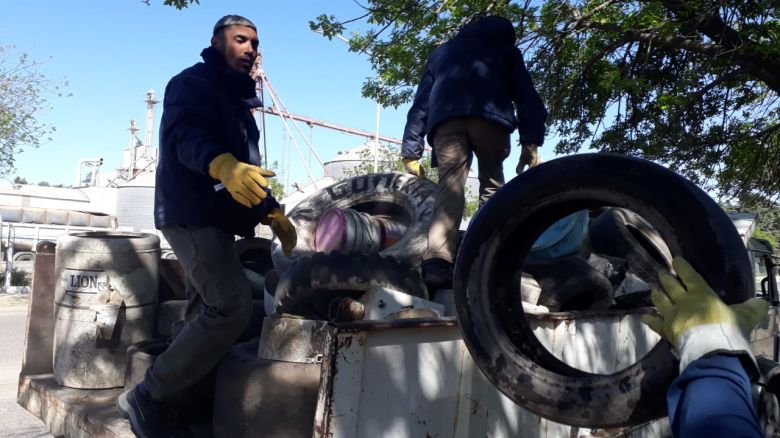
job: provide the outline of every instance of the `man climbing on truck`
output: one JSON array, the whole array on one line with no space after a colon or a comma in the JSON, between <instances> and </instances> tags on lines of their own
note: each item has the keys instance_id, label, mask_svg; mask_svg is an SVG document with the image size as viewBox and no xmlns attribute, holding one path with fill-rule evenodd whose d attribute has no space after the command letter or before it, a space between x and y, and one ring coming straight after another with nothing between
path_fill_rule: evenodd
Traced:
<instances>
[{"instance_id":1,"label":"man climbing on truck","mask_svg":"<svg viewBox=\"0 0 780 438\"><path fill-rule=\"evenodd\" d=\"M211 371L236 340L249 321L252 310L251 292L234 245L235 235L252 236L257 223L269 225L280 240L284 251L289 254L295 246L297 232L271 195L266 178L275 176L272 171L261 168L258 144L259 132L251 110L262 105L256 94L254 80L249 76L257 55L258 39L255 25L243 16L229 15L220 19L214 27L210 46L200 53L204 61L186 69L171 79L166 88L160 136L161 144L156 176L155 223L170 244L186 275L188 304L184 326L147 372L143 381L131 390L121 395L117 402L119 409L130 421L133 432L139 437L164 437L178 435L174 426L166 422L166 405L174 405L192 387Z\"/></svg>"},{"instance_id":2,"label":"man climbing on truck","mask_svg":"<svg viewBox=\"0 0 780 438\"><path fill-rule=\"evenodd\" d=\"M464 190L473 155L478 159L480 207L504 184L503 163L510 153L510 134L515 128L519 129L522 152L517 168L519 174L526 165L533 166L537 164L537 147L543 143L547 112L525 67L521 52L515 45L515 32L510 20L497 16L479 17L462 28L455 37L438 47L428 59L412 106L409 110L402 143L402 160L408 172L418 176L424 176L420 163L424 148L426 135L433 148L432 163L438 166L439 190L428 235L428 249L424 256L422 268L424 278L430 289L450 288L459 226L462 219L465 197Z\"/></svg>"}]
</instances>

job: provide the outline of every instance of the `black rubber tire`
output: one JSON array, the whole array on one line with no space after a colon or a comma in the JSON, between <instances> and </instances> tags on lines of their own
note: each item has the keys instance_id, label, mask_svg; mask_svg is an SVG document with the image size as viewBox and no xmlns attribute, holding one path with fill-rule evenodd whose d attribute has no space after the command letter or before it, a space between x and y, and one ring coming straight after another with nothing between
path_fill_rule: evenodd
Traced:
<instances>
[{"instance_id":1,"label":"black rubber tire","mask_svg":"<svg viewBox=\"0 0 780 438\"><path fill-rule=\"evenodd\" d=\"M249 269L261 275L265 275L269 271L274 269L271 255L272 251L272 241L268 239L255 237L236 240L235 244L235 248L239 258L245 268Z\"/></svg>"},{"instance_id":2,"label":"black rubber tire","mask_svg":"<svg viewBox=\"0 0 780 438\"><path fill-rule=\"evenodd\" d=\"M415 296L428 299L428 291L419 274L414 270L390 258L352 253L335 253L329 254L317 253L310 256L299 258L280 279L275 292L275 304L277 313L287 313L315 319L328 319L329 305L334 298L349 297L356 299L375 285L406 293Z\"/></svg>"},{"instance_id":3,"label":"black rubber tire","mask_svg":"<svg viewBox=\"0 0 780 438\"><path fill-rule=\"evenodd\" d=\"M279 244L278 239L274 239L273 260L276 269L281 276L295 259L315 253L314 239L317 223L323 212L332 207L349 208L394 220L407 226L407 230L403 238L395 244L379 252L381 256L394 259L419 270L424 252L427 248L427 233L433 214L433 209L437 188L433 182L407 174L395 173L362 175L341 181L318 192L300 203L288 213L288 217L296 227L298 239L296 247L291 256L284 255Z\"/></svg>"},{"instance_id":4,"label":"black rubber tire","mask_svg":"<svg viewBox=\"0 0 780 438\"><path fill-rule=\"evenodd\" d=\"M524 266L524 271L532 275L542 289L536 304L547 307L551 312L582 310L607 310L613 303L613 290L609 279L590 265L586 260L578 256L569 256L549 260L528 262Z\"/></svg>"},{"instance_id":5,"label":"black rubber tire","mask_svg":"<svg viewBox=\"0 0 780 438\"><path fill-rule=\"evenodd\" d=\"M528 170L506 184L480 211L471 223L458 254L454 281L457 310L463 338L475 362L487 378L510 399L538 415L566 424L589 427L611 427L637 425L666 415L665 390L677 374L678 365L667 342L662 341L638 362L613 375L596 375L572 368L552 355L534 335L517 297L512 281L522 267L534 241L554 221L577 210L605 205L626 207L647 219L662 235L672 254L686 258L728 304L744 301L752 295L752 272L745 247L734 226L722 209L704 192L689 181L665 168L647 161L615 154L584 154L554 160Z\"/></svg>"},{"instance_id":6,"label":"black rubber tire","mask_svg":"<svg viewBox=\"0 0 780 438\"><path fill-rule=\"evenodd\" d=\"M629 270L651 286L659 286L656 273L662 269L671 269L672 256L659 231L650 226L633 212L622 208L609 208L592 221L589 227L590 241L594 252L622 258L627 260ZM673 234L672 230L667 229L664 234Z\"/></svg>"}]
</instances>

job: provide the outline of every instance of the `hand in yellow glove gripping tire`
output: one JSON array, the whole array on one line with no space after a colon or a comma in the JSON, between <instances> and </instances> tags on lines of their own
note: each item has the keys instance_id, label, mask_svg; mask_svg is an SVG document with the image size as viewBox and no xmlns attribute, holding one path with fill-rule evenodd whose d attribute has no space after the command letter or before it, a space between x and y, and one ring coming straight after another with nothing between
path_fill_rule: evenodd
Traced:
<instances>
[{"instance_id":1,"label":"hand in yellow glove gripping tire","mask_svg":"<svg viewBox=\"0 0 780 438\"><path fill-rule=\"evenodd\" d=\"M213 178L221 181L235 201L249 208L260 204L267 195L265 190L268 186L268 181L264 178L276 176L274 172L263 168L238 161L231 153L225 153L218 156L212 160L209 166L209 175Z\"/></svg>"},{"instance_id":2,"label":"hand in yellow glove gripping tire","mask_svg":"<svg viewBox=\"0 0 780 438\"><path fill-rule=\"evenodd\" d=\"M679 279L666 272L659 272L659 280L664 290L653 289L651 298L660 315L645 315L642 319L644 323L674 345L680 356L680 371L684 370L689 363L711 352L718 351L737 353L750 353L748 340L752 329L768 315L768 302L759 298L752 298L742 303L729 306L724 303L689 263L677 256L673 261L673 267Z\"/></svg>"},{"instance_id":3,"label":"hand in yellow glove gripping tire","mask_svg":"<svg viewBox=\"0 0 780 438\"><path fill-rule=\"evenodd\" d=\"M297 243L297 233L295 227L287 217L283 214L281 210L277 208L271 211L263 222L264 224L269 225L276 236L278 237L285 255L290 256Z\"/></svg>"},{"instance_id":4,"label":"hand in yellow glove gripping tire","mask_svg":"<svg viewBox=\"0 0 780 438\"><path fill-rule=\"evenodd\" d=\"M409 159L405 158L401 160L407 172L418 177L422 178L426 178L425 172L423 167L418 159Z\"/></svg>"}]
</instances>

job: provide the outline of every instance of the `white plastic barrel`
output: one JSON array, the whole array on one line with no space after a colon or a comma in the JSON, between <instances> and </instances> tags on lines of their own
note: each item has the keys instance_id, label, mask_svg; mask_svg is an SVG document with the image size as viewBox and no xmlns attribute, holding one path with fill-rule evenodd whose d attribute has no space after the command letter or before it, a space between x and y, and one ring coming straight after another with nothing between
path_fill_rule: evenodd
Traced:
<instances>
[{"instance_id":1,"label":"white plastic barrel","mask_svg":"<svg viewBox=\"0 0 780 438\"><path fill-rule=\"evenodd\" d=\"M126 350L130 345L153 337L158 299L158 279L160 252L160 239L155 235L139 233L107 232L82 232L60 237L56 248L55 273L57 281L55 288L55 323L53 369L55 381L63 386L92 389L120 387L124 385L126 365Z\"/></svg>"}]
</instances>

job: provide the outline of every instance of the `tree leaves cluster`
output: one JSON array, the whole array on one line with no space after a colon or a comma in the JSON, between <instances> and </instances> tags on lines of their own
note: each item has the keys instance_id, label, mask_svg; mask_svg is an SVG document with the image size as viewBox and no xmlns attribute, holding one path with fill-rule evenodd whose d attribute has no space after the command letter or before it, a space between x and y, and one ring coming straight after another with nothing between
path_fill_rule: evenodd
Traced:
<instances>
[{"instance_id":1,"label":"tree leaves cluster","mask_svg":"<svg viewBox=\"0 0 780 438\"><path fill-rule=\"evenodd\" d=\"M36 147L45 142L50 140L55 128L39 120L41 113L49 108L47 98L60 95L60 88L67 85L66 81L62 83L51 81L41 69L41 63L31 60L27 54L18 52L14 46L0 44L0 177L4 177L13 171L16 156L26 147Z\"/></svg>"},{"instance_id":2,"label":"tree leaves cluster","mask_svg":"<svg viewBox=\"0 0 780 438\"><path fill-rule=\"evenodd\" d=\"M411 99L429 52L454 35L461 26L478 16L489 14L503 15L515 24L518 35L517 45L524 51L529 70L550 111L548 138L557 138L556 151L564 155L589 148L638 156L667 165L726 200L762 199L777 200L780 195L780 104L780 23L777 3L771 0L725 2L708 0L549 0L544 2L491 0L368 0L360 16L341 19L324 13L309 24L329 38L346 32L359 21L362 29L350 34L350 51L366 53L381 78L365 80L363 95L378 98L386 105L396 106Z\"/></svg>"}]
</instances>

